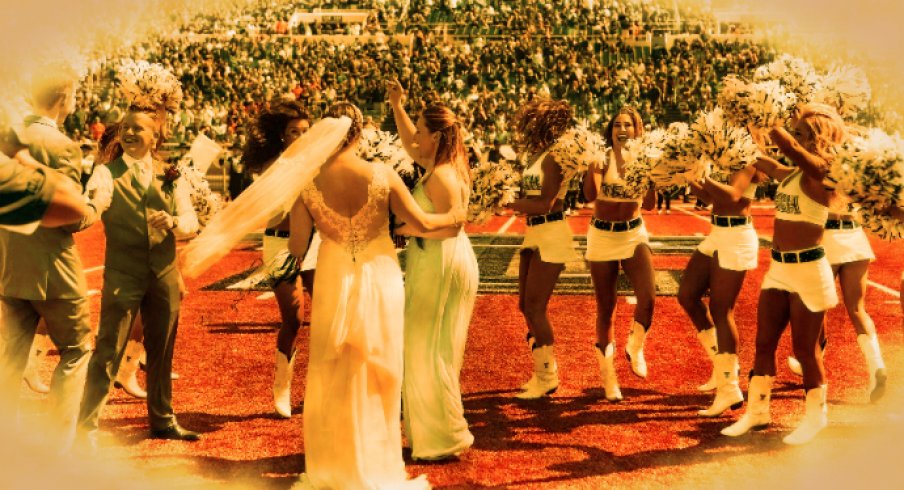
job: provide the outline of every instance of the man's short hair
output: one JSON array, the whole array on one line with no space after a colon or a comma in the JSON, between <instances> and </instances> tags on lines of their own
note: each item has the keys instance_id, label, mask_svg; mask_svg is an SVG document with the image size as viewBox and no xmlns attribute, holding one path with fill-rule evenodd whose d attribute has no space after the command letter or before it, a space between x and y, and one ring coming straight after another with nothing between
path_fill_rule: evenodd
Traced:
<instances>
[{"instance_id":1,"label":"man's short hair","mask_svg":"<svg viewBox=\"0 0 904 490\"><path fill-rule=\"evenodd\" d=\"M68 89L74 90L79 77L73 69L60 64L53 64L45 66L36 72L31 81L31 103L38 107L49 107L56 103L61 97L65 96Z\"/></svg>"}]
</instances>

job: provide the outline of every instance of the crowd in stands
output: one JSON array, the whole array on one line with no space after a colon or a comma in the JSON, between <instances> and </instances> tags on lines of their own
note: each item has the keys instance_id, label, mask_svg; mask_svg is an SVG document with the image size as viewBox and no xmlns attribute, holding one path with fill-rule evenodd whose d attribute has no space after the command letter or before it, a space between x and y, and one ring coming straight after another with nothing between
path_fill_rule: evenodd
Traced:
<instances>
[{"instance_id":1,"label":"crowd in stands","mask_svg":"<svg viewBox=\"0 0 904 490\"><path fill-rule=\"evenodd\" d=\"M626 102L640 107L648 122L654 126L681 119L713 105L719 81L726 73L748 74L757 64L769 60L773 54L764 46L732 41L698 40L676 43L670 50L639 48L613 38L523 36L494 39L477 38L450 43L428 32L419 34L406 43L394 38L340 43L322 38L301 38L288 36L174 37L145 47L146 59L169 66L182 82L185 93L183 105L172 124L172 144L188 145L199 131L228 145L239 142L246 123L267 101L280 96L300 99L317 116L334 101L351 99L379 122L385 119L384 95L386 81L397 77L409 91L411 101L442 100L453 106L477 140L491 146L509 142L507 119L522 101L539 92L571 101L581 118L592 125ZM96 82L84 86L79 107L65 125L72 135L94 138L123 113L112 88L115 66L111 61L95 75Z\"/></svg>"},{"instance_id":2,"label":"crowd in stands","mask_svg":"<svg viewBox=\"0 0 904 490\"><path fill-rule=\"evenodd\" d=\"M642 36L646 33L657 31L704 33L714 29L715 21L706 11L685 6L681 14L676 12L672 3L659 0L560 0L554 1L508 0L349 0L280 2L269 0L227 15L220 14L198 17L186 25L185 32L207 34L351 34L356 27L332 21L308 25L298 22L294 15L303 11L364 10L372 12L364 32L404 33L443 26L451 33L465 35L511 35L525 32L552 35Z\"/></svg>"}]
</instances>

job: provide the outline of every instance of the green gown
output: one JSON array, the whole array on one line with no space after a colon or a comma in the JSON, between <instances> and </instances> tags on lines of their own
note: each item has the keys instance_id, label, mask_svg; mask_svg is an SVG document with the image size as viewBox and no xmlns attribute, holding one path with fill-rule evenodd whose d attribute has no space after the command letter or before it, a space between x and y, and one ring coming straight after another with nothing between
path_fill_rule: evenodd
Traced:
<instances>
[{"instance_id":1,"label":"green gown","mask_svg":"<svg viewBox=\"0 0 904 490\"><path fill-rule=\"evenodd\" d=\"M468 428L461 399L460 375L469 325L478 289L478 265L468 235L462 230L456 237L444 239L411 239L407 249L405 285L405 325L403 401L405 431L412 448L412 458L417 459L437 459L457 455L472 445L474 439ZM434 206L425 193L422 180L414 189L413 196L424 211L434 213Z\"/></svg>"}]
</instances>

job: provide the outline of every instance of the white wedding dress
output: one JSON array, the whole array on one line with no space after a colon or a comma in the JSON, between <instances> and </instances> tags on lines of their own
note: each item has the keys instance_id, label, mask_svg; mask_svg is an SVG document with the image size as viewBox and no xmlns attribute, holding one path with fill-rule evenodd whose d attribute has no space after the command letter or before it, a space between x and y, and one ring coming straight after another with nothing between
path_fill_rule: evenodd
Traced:
<instances>
[{"instance_id":1,"label":"white wedding dress","mask_svg":"<svg viewBox=\"0 0 904 490\"><path fill-rule=\"evenodd\" d=\"M366 203L353 217L344 216L329 207L313 182L304 189L302 197L322 238L318 260L312 309L310 351L304 407L304 437L306 474L302 475L301 486L320 489L418 489L430 488L425 476L409 481L402 456L400 418L403 356L404 286L398 259L388 232L389 191L386 166L375 165Z\"/></svg>"}]
</instances>

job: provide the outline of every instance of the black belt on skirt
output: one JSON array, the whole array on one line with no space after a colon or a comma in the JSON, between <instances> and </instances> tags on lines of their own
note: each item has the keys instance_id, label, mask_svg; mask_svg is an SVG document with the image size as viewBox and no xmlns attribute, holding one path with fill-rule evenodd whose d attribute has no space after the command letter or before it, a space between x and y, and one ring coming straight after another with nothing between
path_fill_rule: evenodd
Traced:
<instances>
[{"instance_id":1,"label":"black belt on skirt","mask_svg":"<svg viewBox=\"0 0 904 490\"><path fill-rule=\"evenodd\" d=\"M838 220L828 219L825 224L825 229L831 230L850 229L860 228L860 224L853 220Z\"/></svg>"},{"instance_id":2,"label":"black belt on skirt","mask_svg":"<svg viewBox=\"0 0 904 490\"><path fill-rule=\"evenodd\" d=\"M732 227L748 225L752 223L752 218L749 216L723 216L711 215L711 223L716 226L723 227Z\"/></svg>"},{"instance_id":3,"label":"black belt on skirt","mask_svg":"<svg viewBox=\"0 0 904 490\"><path fill-rule=\"evenodd\" d=\"M803 263L810 262L821 259L826 256L823 246L819 246L813 248L795 252L781 252L774 249L771 250L772 259L778 262L787 263Z\"/></svg>"},{"instance_id":4,"label":"black belt on skirt","mask_svg":"<svg viewBox=\"0 0 904 490\"><path fill-rule=\"evenodd\" d=\"M550 213L545 215L529 216L526 219L527 226L535 226L549 222L559 221L564 220L564 214L562 211Z\"/></svg>"},{"instance_id":5,"label":"black belt on skirt","mask_svg":"<svg viewBox=\"0 0 904 490\"><path fill-rule=\"evenodd\" d=\"M639 216L629 221L608 221L600 220L595 217L591 219L591 224L593 227L603 231L622 232L628 231L637 228L643 223L642 217Z\"/></svg>"},{"instance_id":6,"label":"black belt on skirt","mask_svg":"<svg viewBox=\"0 0 904 490\"><path fill-rule=\"evenodd\" d=\"M274 236L280 238L287 238L290 236L290 232L287 230L278 230L270 228L266 228L264 234L267 236Z\"/></svg>"}]
</instances>

